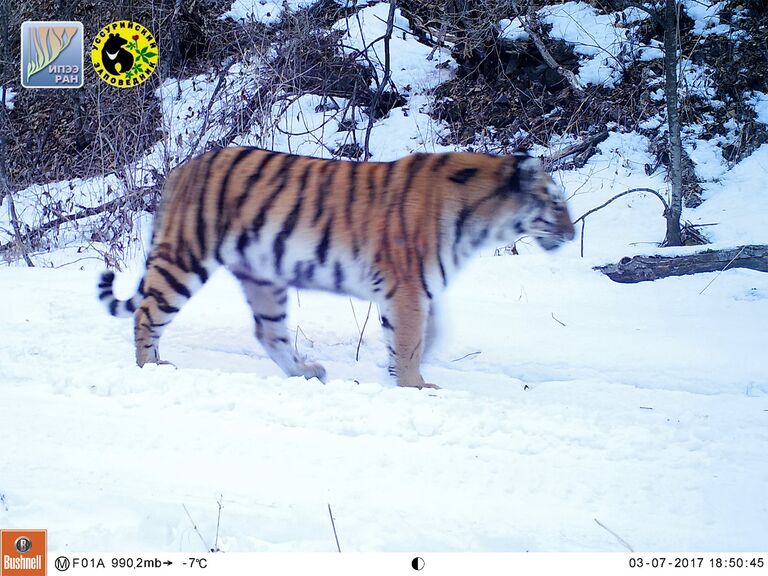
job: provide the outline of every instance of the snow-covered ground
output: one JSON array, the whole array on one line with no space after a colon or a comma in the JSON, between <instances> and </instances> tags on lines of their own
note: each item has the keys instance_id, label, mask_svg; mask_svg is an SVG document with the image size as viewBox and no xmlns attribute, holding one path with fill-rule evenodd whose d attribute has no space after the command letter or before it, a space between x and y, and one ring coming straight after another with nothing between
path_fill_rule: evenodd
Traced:
<instances>
[{"instance_id":1,"label":"snow-covered ground","mask_svg":"<svg viewBox=\"0 0 768 576\"><path fill-rule=\"evenodd\" d=\"M358 363L354 356L368 304L306 291L294 298L290 324L298 330L297 348L327 365L329 383L284 377L253 340L250 316L234 279L219 273L183 311L164 336L162 353L179 367L134 366L131 322L107 317L94 297L95 273L75 270L6 269L2 272L3 332L0 360L3 405L0 435L8 440L0 457L0 526L47 526L53 549L203 551L184 505L206 538L213 542L219 501L223 503L219 547L226 551L331 551L336 548L326 508L332 506L343 551L622 551L622 544L594 520L610 528L636 550L764 550L768 545L766 490L768 483L768 362L765 356L765 328L768 317L768 275L740 270L724 272L700 295L714 274L622 286L591 270L589 260L540 254L523 257L483 257L471 266L448 294L448 335L425 368L426 378L444 387L438 391L399 390L385 375L385 351L376 322L368 322ZM124 275L118 288L130 292L133 286Z\"/></svg>"},{"instance_id":2,"label":"snow-covered ground","mask_svg":"<svg viewBox=\"0 0 768 576\"><path fill-rule=\"evenodd\" d=\"M75 233L60 235L61 250L34 259L63 268L0 268L0 432L0 527L47 527L53 551L200 551L215 545L223 551L333 551L337 547L327 511L331 504L342 551L626 551L625 543L637 551L749 551L768 549L768 393L768 275L743 269L633 285L616 284L591 267L627 255L655 251L665 232L660 203L653 195L629 194L587 219L582 259L578 240L552 256L523 241L517 257L482 254L449 289L445 304L445 336L423 370L442 390L399 390L385 373L385 352L374 306L357 349L369 304L343 297L302 291L291 295L290 321L299 350L327 367L329 383L284 377L253 339L250 313L233 278L218 272L169 327L161 342L163 356L178 366L134 366L132 322L109 317L96 299L97 252L77 246ZM766 241L768 145L734 167L713 163L713 148L702 149L693 161L709 168L702 206L683 214L691 222L717 224L705 229L717 248ZM433 61L411 35L398 33L395 83L410 88L410 104L378 122L371 136L374 159L390 159L418 150L442 150L435 136L445 129L428 118L429 91L454 69L447 53L438 51ZM633 186L667 190L662 170L646 176L644 165L654 163L644 135L613 132L583 169L554 174L569 194L573 218ZM252 84L257 64L234 65L221 101L212 106L209 130L196 138L217 78L202 76L160 89L168 138L135 167L138 180L169 159L184 158L191 142L217 138L216 118L232 95ZM315 155L339 143L332 111L318 109L318 96L305 95L283 108L275 123L301 122L309 133L301 139L279 135L269 145ZM20 219L39 219L36 198L75 186L78 202L104 202L108 177L31 189L16 196ZM358 45L380 36L385 4L366 7L345 43ZM132 293L142 272L140 247L134 245L127 272L119 274L115 289L122 298ZM621 43L602 20L583 29L593 38ZM763 112L763 94L753 94L757 113ZM246 133L238 143L265 143ZM587 8L571 1L569 13ZM0 228L10 229L3 213Z\"/></svg>"}]
</instances>

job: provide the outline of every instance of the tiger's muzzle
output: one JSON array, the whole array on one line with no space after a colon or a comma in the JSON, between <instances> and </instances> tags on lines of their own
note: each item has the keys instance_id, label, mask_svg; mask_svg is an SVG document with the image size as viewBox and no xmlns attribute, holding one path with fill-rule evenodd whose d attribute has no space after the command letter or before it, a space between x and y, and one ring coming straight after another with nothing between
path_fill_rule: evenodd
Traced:
<instances>
[{"instance_id":1,"label":"tiger's muzzle","mask_svg":"<svg viewBox=\"0 0 768 576\"><path fill-rule=\"evenodd\" d=\"M563 244L574 239L575 235L575 229L566 206L558 206L554 215L554 222L547 221L543 229L537 231L536 240L543 249L550 251L557 249Z\"/></svg>"}]
</instances>

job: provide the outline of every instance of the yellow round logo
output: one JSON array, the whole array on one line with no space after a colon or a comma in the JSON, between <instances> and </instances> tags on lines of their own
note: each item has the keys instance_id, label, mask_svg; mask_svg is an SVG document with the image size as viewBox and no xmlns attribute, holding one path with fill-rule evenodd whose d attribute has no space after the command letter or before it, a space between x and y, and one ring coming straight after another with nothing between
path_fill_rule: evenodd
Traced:
<instances>
[{"instance_id":1,"label":"yellow round logo","mask_svg":"<svg viewBox=\"0 0 768 576\"><path fill-rule=\"evenodd\" d=\"M136 86L144 82L155 70L158 60L158 46L153 36L144 26L131 21L123 20L111 23L101 29L94 39L91 51L91 59L95 70L100 78L112 86L123 88Z\"/></svg>"}]
</instances>

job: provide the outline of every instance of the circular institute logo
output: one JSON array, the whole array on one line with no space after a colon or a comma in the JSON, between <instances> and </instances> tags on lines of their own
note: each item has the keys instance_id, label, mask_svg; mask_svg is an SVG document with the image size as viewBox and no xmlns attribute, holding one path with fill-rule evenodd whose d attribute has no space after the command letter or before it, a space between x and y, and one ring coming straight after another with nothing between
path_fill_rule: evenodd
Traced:
<instances>
[{"instance_id":1,"label":"circular institute logo","mask_svg":"<svg viewBox=\"0 0 768 576\"><path fill-rule=\"evenodd\" d=\"M158 46L153 36L143 25L127 20L110 23L101 29L94 39L91 51L91 59L95 70L100 78L112 86L123 88L136 86L144 82L155 70L158 60Z\"/></svg>"}]
</instances>

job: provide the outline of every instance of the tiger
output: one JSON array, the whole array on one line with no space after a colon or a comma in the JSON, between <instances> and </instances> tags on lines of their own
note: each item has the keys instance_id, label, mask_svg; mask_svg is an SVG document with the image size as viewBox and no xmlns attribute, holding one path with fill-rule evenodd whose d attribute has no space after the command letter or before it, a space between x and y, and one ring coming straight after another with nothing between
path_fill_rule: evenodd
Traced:
<instances>
[{"instance_id":1,"label":"tiger","mask_svg":"<svg viewBox=\"0 0 768 576\"><path fill-rule=\"evenodd\" d=\"M98 297L113 317L134 317L136 364L161 363L158 344L161 334L184 305L204 285L214 271L223 266L238 279L253 316L256 337L270 358L288 375L327 380L324 366L306 360L292 347L287 318L288 288L325 290L376 302L389 356L388 371L400 387L433 388L421 375L421 361L437 336L440 296L465 263L486 244L511 244L525 235L534 237L542 248L552 251L575 236L563 190L548 176L539 160L521 152L500 156L469 152L415 153L392 162L364 162L315 158L249 147L229 147L208 151L169 172L154 224L152 244L137 292L129 300L118 300L113 293L114 272L104 271L98 284Z\"/></svg>"}]
</instances>

